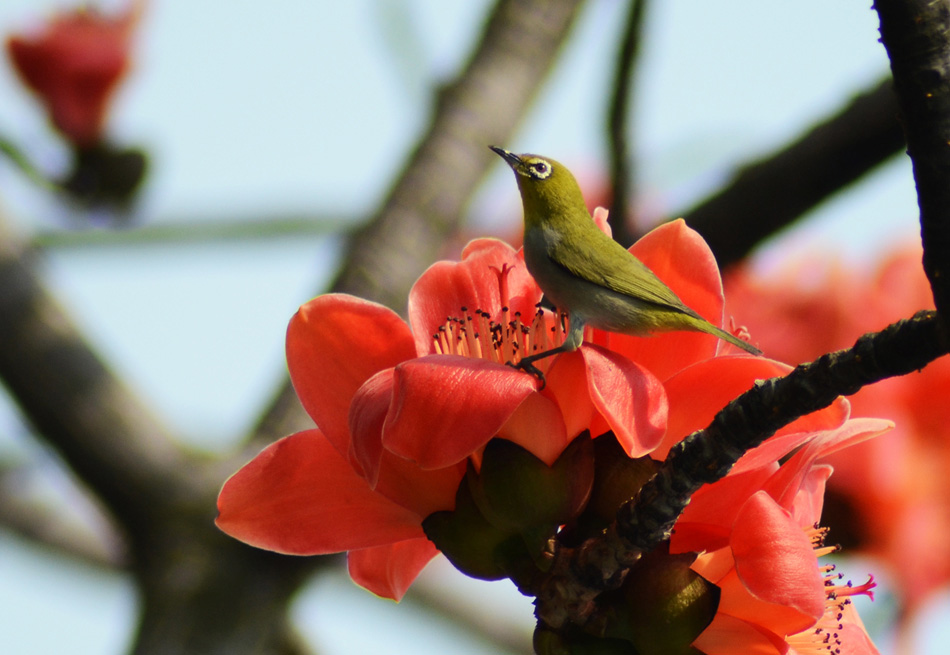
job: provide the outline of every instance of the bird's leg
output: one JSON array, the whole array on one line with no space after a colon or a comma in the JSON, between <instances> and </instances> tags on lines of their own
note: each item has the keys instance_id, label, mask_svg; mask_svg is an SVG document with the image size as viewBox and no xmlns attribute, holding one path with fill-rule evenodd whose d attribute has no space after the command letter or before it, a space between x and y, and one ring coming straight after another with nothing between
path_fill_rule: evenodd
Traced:
<instances>
[{"instance_id":1,"label":"bird's leg","mask_svg":"<svg viewBox=\"0 0 950 655\"><path fill-rule=\"evenodd\" d=\"M583 340L584 323L577 321L576 323L572 321L570 329L564 342L558 346L547 350L524 357L517 364L510 362L506 363L517 369L521 369L528 373L536 376L541 382L541 386L539 390L543 390L547 384L544 375L533 363L533 362L564 352L570 352L575 350L582 344Z\"/></svg>"},{"instance_id":2,"label":"bird's leg","mask_svg":"<svg viewBox=\"0 0 950 655\"><path fill-rule=\"evenodd\" d=\"M532 363L541 359L563 352L574 350L574 348L567 348L565 343L560 346L523 358L516 364L509 362L514 368L523 370L528 373L536 376L541 382L541 386L539 390L543 390L546 386L545 375Z\"/></svg>"}]
</instances>

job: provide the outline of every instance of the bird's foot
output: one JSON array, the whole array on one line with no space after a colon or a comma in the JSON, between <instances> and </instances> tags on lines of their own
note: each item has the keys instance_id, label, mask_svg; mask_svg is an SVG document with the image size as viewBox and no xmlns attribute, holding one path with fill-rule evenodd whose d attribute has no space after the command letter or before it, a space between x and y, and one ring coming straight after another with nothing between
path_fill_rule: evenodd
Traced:
<instances>
[{"instance_id":1,"label":"bird's foot","mask_svg":"<svg viewBox=\"0 0 950 655\"><path fill-rule=\"evenodd\" d=\"M544 389L546 385L545 375L530 361L524 359L516 363L509 361L505 364L514 368L522 370L538 378L541 383L541 385L538 390L540 391Z\"/></svg>"}]
</instances>

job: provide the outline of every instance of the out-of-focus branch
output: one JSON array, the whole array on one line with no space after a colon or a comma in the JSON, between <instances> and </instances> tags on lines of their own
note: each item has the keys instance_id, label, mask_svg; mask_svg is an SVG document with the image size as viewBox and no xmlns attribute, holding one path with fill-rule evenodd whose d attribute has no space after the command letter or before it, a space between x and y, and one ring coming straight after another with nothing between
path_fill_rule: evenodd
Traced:
<instances>
[{"instance_id":1,"label":"out-of-focus branch","mask_svg":"<svg viewBox=\"0 0 950 655\"><path fill-rule=\"evenodd\" d=\"M947 1L921 0L878 0L875 5L880 21L881 40L887 50L902 116L917 189L924 252L923 265L931 285L937 310L943 320L945 333L950 334L950 207L950 5Z\"/></svg>"},{"instance_id":2,"label":"out-of-focus branch","mask_svg":"<svg viewBox=\"0 0 950 655\"><path fill-rule=\"evenodd\" d=\"M715 195L682 214L688 224L699 232L711 247L722 268L744 258L756 244L788 225L829 197L853 182L902 149L904 140L898 119L898 107L891 81L887 80L857 97L842 111L811 130L789 146L741 169L731 183Z\"/></svg>"},{"instance_id":3,"label":"out-of-focus branch","mask_svg":"<svg viewBox=\"0 0 950 655\"><path fill-rule=\"evenodd\" d=\"M343 216L296 214L289 212L285 214L257 215L244 217L178 216L173 220L156 220L147 224L125 226L121 229L109 230L88 230L60 229L36 232L30 238L29 247L45 250L72 250L79 249L145 247L173 245L198 245L242 241L262 242L267 239L320 237L344 233L353 227L355 221Z\"/></svg>"},{"instance_id":4,"label":"out-of-focus branch","mask_svg":"<svg viewBox=\"0 0 950 655\"><path fill-rule=\"evenodd\" d=\"M627 248L635 241L630 213L635 194L635 164L629 148L630 132L630 107L635 79L636 63L640 49L647 0L634 0L629 7L629 13L622 37L614 74L613 89L608 111L607 125L612 196L610 211L613 238Z\"/></svg>"},{"instance_id":5,"label":"out-of-focus branch","mask_svg":"<svg viewBox=\"0 0 950 655\"><path fill-rule=\"evenodd\" d=\"M342 268L332 286L333 291L353 294L402 310L413 281L438 257L445 240L459 225L464 207L494 159L486 146L507 142L553 64L580 7L581 0L500 0L490 16L472 57L457 79L441 91L431 123L377 213L350 239ZM266 440L293 432L310 424L296 401L290 382L286 380L256 428L256 436Z\"/></svg>"},{"instance_id":6,"label":"out-of-focus branch","mask_svg":"<svg viewBox=\"0 0 950 655\"><path fill-rule=\"evenodd\" d=\"M23 490L36 486L31 482L40 473L32 466L0 465L0 528L10 531L32 542L40 544L53 552L86 564L106 569L118 569L128 564L123 542L112 526L105 523L105 518L100 521L83 521L75 516L73 504L60 507Z\"/></svg>"},{"instance_id":7,"label":"out-of-focus branch","mask_svg":"<svg viewBox=\"0 0 950 655\"><path fill-rule=\"evenodd\" d=\"M551 574L538 593L537 617L555 629L570 623L593 626L602 618L597 611L596 597L603 591L621 585L625 571L644 553L668 538L673 525L698 487L724 477L743 453L756 446L794 419L830 405L839 395L851 395L867 384L917 370L948 351L947 343L941 339L940 325L935 311L925 311L878 332L861 337L852 348L825 355L811 363L800 365L785 377L761 381L721 410L706 429L693 433L675 445L655 476L643 487L637 497L620 508L615 522L604 535L593 538L576 548L559 548Z\"/></svg>"},{"instance_id":8,"label":"out-of-focus branch","mask_svg":"<svg viewBox=\"0 0 950 655\"><path fill-rule=\"evenodd\" d=\"M166 505L176 493L189 494L193 489L189 476L190 464L154 415L114 377L40 282L35 260L0 218L0 344L0 376L26 417L127 529L133 530L142 520L144 508Z\"/></svg>"}]
</instances>

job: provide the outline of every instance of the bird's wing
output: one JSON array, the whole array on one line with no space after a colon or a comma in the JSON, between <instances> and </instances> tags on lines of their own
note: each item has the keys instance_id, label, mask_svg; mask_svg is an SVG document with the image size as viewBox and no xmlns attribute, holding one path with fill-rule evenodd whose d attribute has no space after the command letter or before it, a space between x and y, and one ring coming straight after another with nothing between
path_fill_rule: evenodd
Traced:
<instances>
[{"instance_id":1,"label":"bird's wing","mask_svg":"<svg viewBox=\"0 0 950 655\"><path fill-rule=\"evenodd\" d=\"M550 244L548 254L552 260L575 276L618 293L687 313L691 313L675 293L666 286L647 266L612 239L595 228L590 234L585 234L583 239L566 239Z\"/></svg>"}]
</instances>

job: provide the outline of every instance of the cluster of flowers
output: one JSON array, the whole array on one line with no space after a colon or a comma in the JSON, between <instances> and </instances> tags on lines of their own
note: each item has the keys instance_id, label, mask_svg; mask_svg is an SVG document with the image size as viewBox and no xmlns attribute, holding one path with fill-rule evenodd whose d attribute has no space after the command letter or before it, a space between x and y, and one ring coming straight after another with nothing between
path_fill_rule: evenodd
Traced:
<instances>
[{"instance_id":1,"label":"cluster of flowers","mask_svg":"<svg viewBox=\"0 0 950 655\"><path fill-rule=\"evenodd\" d=\"M639 338L591 330L583 347L540 362L547 384L506 364L535 349L556 345L563 334L562 318L538 307L542 294L524 266L522 254L501 241L480 238L467 245L459 262L436 262L416 283L409 297L409 325L386 307L346 295L323 295L305 304L291 321L286 341L290 375L301 402L319 427L292 435L272 444L226 482L219 497L218 527L240 540L275 552L306 555L347 551L351 579L380 596L398 600L437 550L425 528L485 495L480 476L494 451L525 451L554 471L569 451L575 459L610 450L573 448L589 433L597 443L615 443L620 457L632 461L662 460L676 440L706 425L720 407L761 379L787 373L788 365L743 353L707 334L682 332ZM871 593L873 580L862 586L839 585L817 558L827 552L819 525L824 489L831 472L823 457L890 429L889 421L849 418L849 405L843 398L827 409L799 419L744 456L726 478L699 491L677 524L668 551L717 591L711 610L690 640L702 653L807 653L838 646L843 652L877 653L849 601L854 593ZM723 294L716 262L704 241L680 220L657 228L630 249L690 306L715 324L722 324ZM562 522L582 518L592 492L589 485ZM466 571L466 558L443 548L450 559ZM594 219L605 227L606 212L598 209ZM478 505L496 528L492 512Z\"/></svg>"},{"instance_id":2,"label":"cluster of flowers","mask_svg":"<svg viewBox=\"0 0 950 655\"><path fill-rule=\"evenodd\" d=\"M945 400L950 392L950 360L942 357L921 371L868 386L850 398L853 416L888 416L896 425L886 439L873 440L828 459L836 471L829 482L830 500L826 513L837 538L846 541L848 548L886 562L903 608L900 618L910 624L916 612L950 582L950 556L945 546L950 540L950 407ZM799 259L771 275L753 275L746 269L737 270L725 279L729 309L741 315L772 357L791 364L809 361L825 353L852 345L856 335L880 329L923 308L934 308L932 293L921 266L920 244L899 249L884 259L876 273L846 267L832 257Z\"/></svg>"}]
</instances>

